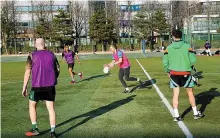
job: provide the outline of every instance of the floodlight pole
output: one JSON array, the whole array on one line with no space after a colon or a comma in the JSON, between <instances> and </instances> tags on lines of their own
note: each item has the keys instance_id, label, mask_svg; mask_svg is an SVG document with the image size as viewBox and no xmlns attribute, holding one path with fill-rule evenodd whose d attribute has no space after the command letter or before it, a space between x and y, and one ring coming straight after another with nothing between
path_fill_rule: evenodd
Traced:
<instances>
[{"instance_id":1,"label":"floodlight pole","mask_svg":"<svg viewBox=\"0 0 220 138\"><path fill-rule=\"evenodd\" d=\"M131 35L130 37L131 33L131 18L130 20L131 13L130 4L131 6L130 1L131 0L128 0L128 22L129 22L128 26L128 30L129 34L128 33L129 41L129 45L131 50L132 50L131 45Z\"/></svg>"},{"instance_id":2,"label":"floodlight pole","mask_svg":"<svg viewBox=\"0 0 220 138\"><path fill-rule=\"evenodd\" d=\"M105 12L106 22L105 29L106 29L107 23L107 5L106 0L105 1ZM103 45L102 43L103 46L102 51L105 51L106 44L106 40L105 39ZM105 33L106 35L106 32ZM106 36L105 35L105 37L106 37ZM105 31L106 31L106 30L105 30Z\"/></svg>"},{"instance_id":3,"label":"floodlight pole","mask_svg":"<svg viewBox=\"0 0 220 138\"><path fill-rule=\"evenodd\" d=\"M210 32L210 10L211 6L210 5L210 1L208 0L208 6L207 10L208 22L208 41L211 45Z\"/></svg>"},{"instance_id":4,"label":"floodlight pole","mask_svg":"<svg viewBox=\"0 0 220 138\"><path fill-rule=\"evenodd\" d=\"M15 14L15 1L12 1L12 5L13 19L13 31L14 35L13 33L14 37L14 42L15 54L17 54L17 37L16 34L17 34L16 30L17 32L16 27L16 22L15 17L16 19Z\"/></svg>"}]
</instances>

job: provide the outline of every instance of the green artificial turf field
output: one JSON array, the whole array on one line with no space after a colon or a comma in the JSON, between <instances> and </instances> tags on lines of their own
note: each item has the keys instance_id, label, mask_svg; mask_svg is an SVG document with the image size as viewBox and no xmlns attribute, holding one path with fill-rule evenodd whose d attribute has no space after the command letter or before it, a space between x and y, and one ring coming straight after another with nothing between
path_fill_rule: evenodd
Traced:
<instances>
[{"instance_id":1,"label":"green artificial turf field","mask_svg":"<svg viewBox=\"0 0 220 138\"><path fill-rule=\"evenodd\" d=\"M80 81L79 77L76 76L77 84L70 84L70 78L67 69L67 65L60 61L61 71L56 89L57 93L56 97L55 108L57 116L57 125L56 132L59 137L68 138L97 138L101 137L106 138L117 138L166 137L186 137L177 123L173 122L172 116L145 74L135 59L136 57L143 66L170 104L172 103L172 92L168 84L168 78L163 70L161 57L149 57L145 58L140 54L127 54L131 62L131 76L140 77L145 83L145 87L140 87L137 82L127 82L133 92L131 93L122 93L124 90L118 78L118 67L113 68L110 74L107 75L103 73L103 64L111 61L111 55L80 55L82 65L75 64L75 72L83 71L84 75L84 79ZM179 111L181 115L185 110L184 119L184 123L191 133L195 138L208 137L220 137L220 70L220 56L214 56L212 57L200 56L197 59L196 67L199 73L202 86L195 88L196 100L198 104L198 110L202 106L204 111L205 117L199 120L193 120L192 111L188 112L189 104L186 92L182 88L179 100ZM25 132L31 130L31 124L28 112L28 98L22 97L21 93L25 66L25 62L16 57L15 62L2 62L1 79L1 132L2 138L21 138L25 137ZM49 137L49 126L48 114L45 103L40 101L37 108L38 116L38 128L42 133L39 137Z\"/></svg>"}]
</instances>

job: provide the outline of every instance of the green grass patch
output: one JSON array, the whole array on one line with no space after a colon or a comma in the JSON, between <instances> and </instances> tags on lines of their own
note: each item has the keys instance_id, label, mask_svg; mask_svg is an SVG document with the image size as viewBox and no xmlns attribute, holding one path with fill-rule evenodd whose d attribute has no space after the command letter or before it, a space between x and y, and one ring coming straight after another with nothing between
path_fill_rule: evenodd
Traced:
<instances>
[{"instance_id":1,"label":"green grass patch","mask_svg":"<svg viewBox=\"0 0 220 138\"><path fill-rule=\"evenodd\" d=\"M111 61L111 56L102 56L99 58L84 58L81 65L75 64L75 72L83 71L85 77L82 81L76 76L77 84L70 84L70 78L67 69L67 65L60 61L61 71L56 89L57 93L56 97L55 108L57 116L57 126L56 131L62 138L70 138L74 137L81 138L114 138L119 137L123 138L158 137L185 137L183 133L176 123L156 92L152 84L143 88L137 87L138 82L128 82L129 88L136 88L132 93L122 94L123 88L118 78L118 67L113 68L110 74L106 75L102 73L103 64ZM24 137L25 132L32 128L28 112L28 99L21 96L25 66L25 62L4 62L2 66L1 98L2 102L1 114L2 120L1 124L2 128L1 132L3 138L11 138ZM219 115L220 111L219 105L220 101L220 87L219 83L220 77L220 72L219 57L198 57L198 61L196 65L197 70L202 72L202 77L200 81L203 85L200 87L195 87L195 95L200 95L197 99L199 103L198 107L206 105L204 112L206 116L202 119L198 120L193 120L192 111L186 114L184 118L184 122L194 137L220 137ZM138 57L140 62L148 72L170 103L172 102L172 92L168 85L168 78L163 70L161 57L151 58L143 58L143 56L129 55L132 66L131 69L131 76L139 77L144 81L148 81L146 76L134 58ZM38 115L38 127L43 134L38 138L49 137L49 131L47 131L50 127L48 117L48 113L44 102L39 102L37 109ZM184 90L185 89L181 89L179 107L180 113L184 112L189 106L188 98ZM209 93L215 93L211 97Z\"/></svg>"}]
</instances>

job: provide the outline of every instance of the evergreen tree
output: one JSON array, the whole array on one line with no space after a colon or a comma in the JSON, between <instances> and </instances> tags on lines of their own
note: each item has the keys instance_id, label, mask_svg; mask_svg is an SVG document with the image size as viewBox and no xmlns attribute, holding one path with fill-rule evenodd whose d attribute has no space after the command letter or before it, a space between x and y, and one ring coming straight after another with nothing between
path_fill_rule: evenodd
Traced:
<instances>
[{"instance_id":1,"label":"evergreen tree","mask_svg":"<svg viewBox=\"0 0 220 138\"><path fill-rule=\"evenodd\" d=\"M106 13L105 13L104 9L98 8L100 9L96 9L93 14L89 21L89 35L91 39L99 43L102 43L103 45L107 43L111 43L115 38L116 40L116 35L114 31L115 27L115 23L114 18L108 17L106 17ZM101 50L104 50L104 46L103 49Z\"/></svg>"},{"instance_id":2,"label":"evergreen tree","mask_svg":"<svg viewBox=\"0 0 220 138\"><path fill-rule=\"evenodd\" d=\"M53 30L51 32L51 38L53 42L58 41L60 41L61 44L65 44L64 43L69 45L73 44L73 39L74 39L72 35L73 33L73 28L70 22L70 15L68 13L61 9L58 10L58 15L55 15L54 19L53 17L53 24L52 22Z\"/></svg>"},{"instance_id":3,"label":"evergreen tree","mask_svg":"<svg viewBox=\"0 0 220 138\"><path fill-rule=\"evenodd\" d=\"M137 13L134 18L134 29L139 39L145 38L144 39L151 37L149 36L153 36L152 32L158 32L162 37L162 34L168 32L169 28L169 24L168 26L165 16L165 14L161 11L163 10L158 9L154 12L150 13L150 11L149 11L143 6L141 10L137 12ZM153 42L153 38L150 39L151 43L151 50L155 49L153 47L154 43Z\"/></svg>"},{"instance_id":4,"label":"evergreen tree","mask_svg":"<svg viewBox=\"0 0 220 138\"><path fill-rule=\"evenodd\" d=\"M162 12L162 10L157 10L155 14L154 13L155 26L156 30L160 35L161 37L163 33L167 33L169 30L169 24L168 26L167 21L165 17L165 13Z\"/></svg>"},{"instance_id":5,"label":"evergreen tree","mask_svg":"<svg viewBox=\"0 0 220 138\"><path fill-rule=\"evenodd\" d=\"M36 28L36 32L38 36L39 37L46 38L46 39L50 37L50 32L49 34L50 30L49 25L50 22L43 20L45 19L40 19L38 24Z\"/></svg>"},{"instance_id":6,"label":"evergreen tree","mask_svg":"<svg viewBox=\"0 0 220 138\"><path fill-rule=\"evenodd\" d=\"M138 11L136 15L135 14L134 19L133 21L135 33L139 40L140 39L147 38L149 36L150 32L150 27L149 16L147 12L143 10L139 10L141 11Z\"/></svg>"}]
</instances>

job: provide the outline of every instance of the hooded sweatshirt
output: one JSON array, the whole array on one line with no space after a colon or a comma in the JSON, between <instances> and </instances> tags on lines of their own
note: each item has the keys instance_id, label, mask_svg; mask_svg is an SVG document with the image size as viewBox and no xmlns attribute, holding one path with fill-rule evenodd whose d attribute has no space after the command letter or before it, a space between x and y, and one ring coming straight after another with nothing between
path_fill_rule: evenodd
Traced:
<instances>
[{"instance_id":1,"label":"hooded sweatshirt","mask_svg":"<svg viewBox=\"0 0 220 138\"><path fill-rule=\"evenodd\" d=\"M165 72L169 73L170 71L183 72L190 72L192 70L191 66L195 64L196 60L195 52L192 49L190 45L185 43L182 41L176 41L171 44L170 44L164 54L163 59L163 64Z\"/></svg>"}]
</instances>

